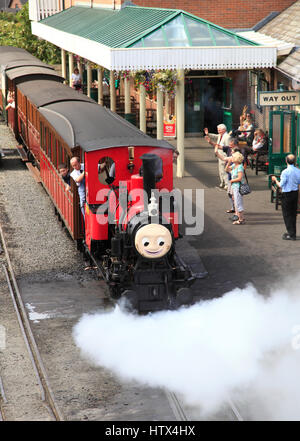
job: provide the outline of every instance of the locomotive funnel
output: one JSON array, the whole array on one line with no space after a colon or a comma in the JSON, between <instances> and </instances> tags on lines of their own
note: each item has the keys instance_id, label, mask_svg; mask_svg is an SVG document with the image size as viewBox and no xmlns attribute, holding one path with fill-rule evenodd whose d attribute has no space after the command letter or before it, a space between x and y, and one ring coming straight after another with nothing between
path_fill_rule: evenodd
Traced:
<instances>
[{"instance_id":1,"label":"locomotive funnel","mask_svg":"<svg viewBox=\"0 0 300 441\"><path fill-rule=\"evenodd\" d=\"M143 186L146 193L148 197L147 204L149 201L151 196L151 192L155 189L156 185L156 181L162 177L162 161L160 157L151 153L147 153L141 156L143 165L142 166Z\"/></svg>"}]
</instances>

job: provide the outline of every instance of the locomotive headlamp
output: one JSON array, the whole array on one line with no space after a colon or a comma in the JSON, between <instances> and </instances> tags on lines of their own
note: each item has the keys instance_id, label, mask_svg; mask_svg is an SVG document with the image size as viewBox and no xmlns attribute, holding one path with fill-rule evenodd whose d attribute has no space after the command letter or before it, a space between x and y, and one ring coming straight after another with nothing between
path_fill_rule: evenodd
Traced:
<instances>
[{"instance_id":1,"label":"locomotive headlamp","mask_svg":"<svg viewBox=\"0 0 300 441\"><path fill-rule=\"evenodd\" d=\"M153 259L162 257L166 255L170 249L172 245L172 237L170 231L164 226L160 224L149 224L140 228L137 232L135 238L135 246L138 252L144 257Z\"/></svg>"}]
</instances>

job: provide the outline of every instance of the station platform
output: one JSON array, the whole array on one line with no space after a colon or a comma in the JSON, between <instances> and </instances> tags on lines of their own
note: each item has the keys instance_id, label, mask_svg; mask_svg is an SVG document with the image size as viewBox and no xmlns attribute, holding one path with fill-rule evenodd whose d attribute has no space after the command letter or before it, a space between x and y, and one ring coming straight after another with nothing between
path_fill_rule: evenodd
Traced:
<instances>
[{"instance_id":1,"label":"station platform","mask_svg":"<svg viewBox=\"0 0 300 441\"><path fill-rule=\"evenodd\" d=\"M204 231L201 235L187 237L188 243L196 249L208 275L205 279L197 281L197 296L204 299L218 297L237 287L244 288L248 283L252 283L261 294L268 294L288 278L297 276L299 272L300 222L297 222L298 236L295 242L282 240L282 235L285 231L281 208L275 211L275 204L271 202L267 176L265 172L260 172L256 176L254 170L247 168L247 176L253 193L244 197L246 225L233 225L226 210L230 208L228 199L227 192L219 188L218 162L213 149L204 138L185 138L185 167L186 173L184 178L176 178L176 168L174 164L174 186L182 190L187 189L204 189ZM170 140L171 145L176 146L176 140Z\"/></svg>"}]
</instances>

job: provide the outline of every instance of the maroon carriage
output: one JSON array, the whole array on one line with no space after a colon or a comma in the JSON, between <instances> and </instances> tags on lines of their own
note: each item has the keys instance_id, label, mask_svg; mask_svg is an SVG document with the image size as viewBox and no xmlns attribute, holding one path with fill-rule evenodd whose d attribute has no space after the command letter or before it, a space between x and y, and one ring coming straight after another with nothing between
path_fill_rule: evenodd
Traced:
<instances>
[{"instance_id":1,"label":"maroon carriage","mask_svg":"<svg viewBox=\"0 0 300 441\"><path fill-rule=\"evenodd\" d=\"M28 117L28 111L25 100L17 92L18 85L33 79L50 79L55 82L62 82L63 78L51 67L36 58L23 49L12 47L0 46L1 84L2 91L1 96L0 107L5 117L8 124L17 138L20 133L25 143L27 135L26 121Z\"/></svg>"}]
</instances>

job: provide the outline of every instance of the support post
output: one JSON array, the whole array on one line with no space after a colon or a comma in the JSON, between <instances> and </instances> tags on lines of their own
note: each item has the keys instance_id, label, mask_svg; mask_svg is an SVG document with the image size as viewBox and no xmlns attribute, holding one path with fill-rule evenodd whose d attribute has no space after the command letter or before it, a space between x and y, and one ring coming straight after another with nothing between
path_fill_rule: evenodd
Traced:
<instances>
[{"instance_id":1,"label":"support post","mask_svg":"<svg viewBox=\"0 0 300 441\"><path fill-rule=\"evenodd\" d=\"M177 136L177 149L179 153L177 160L177 177L183 177L185 169L184 144L185 117L184 107L185 103L184 88L184 72L183 68L178 70L178 75L176 87L176 114Z\"/></svg>"},{"instance_id":2,"label":"support post","mask_svg":"<svg viewBox=\"0 0 300 441\"><path fill-rule=\"evenodd\" d=\"M91 97L91 89L92 77L92 73L91 64L88 60L87 65L87 96L90 97Z\"/></svg>"},{"instance_id":3,"label":"support post","mask_svg":"<svg viewBox=\"0 0 300 441\"><path fill-rule=\"evenodd\" d=\"M116 98L115 85L115 81L114 72L112 71L110 71L110 85L109 83L110 89L110 110L114 112L116 112Z\"/></svg>"},{"instance_id":4,"label":"support post","mask_svg":"<svg viewBox=\"0 0 300 441\"><path fill-rule=\"evenodd\" d=\"M61 49L61 61L62 77L66 80L67 78L67 68L66 51L63 49Z\"/></svg>"},{"instance_id":5,"label":"support post","mask_svg":"<svg viewBox=\"0 0 300 441\"><path fill-rule=\"evenodd\" d=\"M144 85L141 84L140 87L140 130L145 133L146 133L146 90L144 86Z\"/></svg>"},{"instance_id":6,"label":"support post","mask_svg":"<svg viewBox=\"0 0 300 441\"><path fill-rule=\"evenodd\" d=\"M74 60L73 53L69 53L69 85L71 88L72 84L72 75L74 68Z\"/></svg>"},{"instance_id":7,"label":"support post","mask_svg":"<svg viewBox=\"0 0 300 441\"><path fill-rule=\"evenodd\" d=\"M126 119L126 114L130 114L131 112L131 108L130 91L130 81L128 78L124 78L124 86L125 104L125 117Z\"/></svg>"},{"instance_id":8,"label":"support post","mask_svg":"<svg viewBox=\"0 0 300 441\"><path fill-rule=\"evenodd\" d=\"M83 82L83 67L80 57L78 61L77 60L77 65L81 79L82 84Z\"/></svg>"},{"instance_id":9,"label":"support post","mask_svg":"<svg viewBox=\"0 0 300 441\"><path fill-rule=\"evenodd\" d=\"M103 106L103 72L102 68L98 68L97 70L98 88L98 104Z\"/></svg>"},{"instance_id":10,"label":"support post","mask_svg":"<svg viewBox=\"0 0 300 441\"><path fill-rule=\"evenodd\" d=\"M163 139L163 93L158 87L157 90L157 139Z\"/></svg>"},{"instance_id":11,"label":"support post","mask_svg":"<svg viewBox=\"0 0 300 441\"><path fill-rule=\"evenodd\" d=\"M169 116L170 112L170 103L169 94L167 91L165 94L165 112L167 117Z\"/></svg>"}]
</instances>

